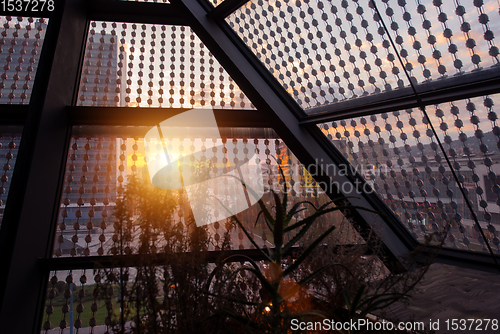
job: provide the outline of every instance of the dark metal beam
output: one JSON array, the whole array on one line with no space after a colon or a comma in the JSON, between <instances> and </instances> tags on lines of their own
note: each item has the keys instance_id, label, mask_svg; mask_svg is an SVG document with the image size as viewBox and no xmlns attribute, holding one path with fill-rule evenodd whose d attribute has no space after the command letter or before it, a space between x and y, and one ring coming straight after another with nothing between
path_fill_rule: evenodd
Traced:
<instances>
[{"instance_id":1,"label":"dark metal beam","mask_svg":"<svg viewBox=\"0 0 500 334\"><path fill-rule=\"evenodd\" d=\"M25 121L28 113L29 107L28 105L0 105L0 125L11 125L9 124L18 125L22 125Z\"/></svg>"},{"instance_id":2,"label":"dark metal beam","mask_svg":"<svg viewBox=\"0 0 500 334\"><path fill-rule=\"evenodd\" d=\"M80 257L73 257L46 259L41 259L38 263L48 271L58 270L111 268L126 267L138 267L146 265L154 266L166 264L166 260L176 254L158 253L160 254L143 254L145 255L136 254L128 256L102 256ZM211 264L220 261L229 256L240 254L241 258L235 257L231 262L245 261L244 256L249 257L255 261L260 261L266 259L262 253L256 249L247 249L243 250L213 251L203 252L200 257L207 260ZM287 253L291 255L300 248L295 247ZM189 254L188 251L182 254Z\"/></svg>"},{"instance_id":3,"label":"dark metal beam","mask_svg":"<svg viewBox=\"0 0 500 334\"><path fill-rule=\"evenodd\" d=\"M143 138L151 128L150 126L112 126L92 125L90 126L85 125L81 126L73 126L72 131L72 136L85 137L89 136L94 137L108 136L120 138ZM248 138L275 139L279 138L275 131L270 128L224 127L220 127L218 128L221 138ZM185 138L200 138L200 133L199 129L192 127L184 128L183 126L182 131Z\"/></svg>"},{"instance_id":4,"label":"dark metal beam","mask_svg":"<svg viewBox=\"0 0 500 334\"><path fill-rule=\"evenodd\" d=\"M149 254L141 255L137 254L126 256L101 256L79 257L52 258L39 260L39 265L49 271L60 270L91 269L106 268L129 267L138 267L146 265L154 266L166 264L166 260L176 254L158 253L160 254ZM255 261L267 260L260 250L256 249L244 249L242 250L210 251L202 252L200 256L205 259L210 263L216 263L230 256L235 256L229 262L234 262L245 261L249 258ZM358 252L364 255L373 255L373 252L364 245L337 245L330 248L332 253L336 253L350 251ZM300 247L292 247L285 255L295 258L304 250ZM185 252L182 254L188 254L191 252Z\"/></svg>"},{"instance_id":5,"label":"dark metal beam","mask_svg":"<svg viewBox=\"0 0 500 334\"><path fill-rule=\"evenodd\" d=\"M24 126L20 147L4 214L0 238L0 300L1 304L0 317L3 333L39 333L48 272L44 271L37 263L38 259L50 257L59 207L59 202L70 135L70 128L65 106L73 104L79 69L79 64L83 54L88 26L85 0L56 0L54 13L49 22L31 97L29 109ZM20 293L28 297L20 299Z\"/></svg>"},{"instance_id":6,"label":"dark metal beam","mask_svg":"<svg viewBox=\"0 0 500 334\"><path fill-rule=\"evenodd\" d=\"M225 0L220 4L209 12L208 15L211 19L218 20L222 20L224 19L242 6L249 1L247 0Z\"/></svg>"},{"instance_id":7,"label":"dark metal beam","mask_svg":"<svg viewBox=\"0 0 500 334\"><path fill-rule=\"evenodd\" d=\"M96 125L129 126L153 126L166 119L191 109L192 108L147 108L125 107L94 107L76 106L67 108L67 112L71 125ZM219 127L270 127L270 123L262 114L255 110L213 109L216 120ZM210 113L212 109L206 109ZM187 123L186 126L191 126Z\"/></svg>"},{"instance_id":8,"label":"dark metal beam","mask_svg":"<svg viewBox=\"0 0 500 334\"><path fill-rule=\"evenodd\" d=\"M382 241L386 251L384 261L393 270L401 269L398 257L407 254L417 243L379 196L360 190L366 184L359 175L345 175L339 171L339 165L346 163L345 159L326 138L317 127L304 127L299 124L299 117L306 116L304 112L269 72L262 65L225 22L216 22L208 17L205 9L195 0L171 0L171 2L190 12L191 27L210 50L261 113L270 121L274 129L301 162L306 166L319 165L319 171L315 178L322 186L331 199L337 199L341 196L348 197L348 201L354 206L381 212L377 214L364 210L351 210L351 217L363 236L370 242L379 237ZM353 185L356 181L358 186L345 189L342 193L340 187L346 184ZM369 231L375 231L376 237Z\"/></svg>"},{"instance_id":9,"label":"dark metal beam","mask_svg":"<svg viewBox=\"0 0 500 334\"><path fill-rule=\"evenodd\" d=\"M301 120L301 124L315 124L325 122L369 115L376 113L388 112L418 107L418 102L416 97L411 88L406 88L341 102L310 109L306 111L310 114ZM481 75L477 72L471 73L418 85L416 88L422 103L426 105L430 105L476 97L491 94L500 93L500 66L481 71Z\"/></svg>"},{"instance_id":10,"label":"dark metal beam","mask_svg":"<svg viewBox=\"0 0 500 334\"><path fill-rule=\"evenodd\" d=\"M17 137L18 136L20 136L23 130L23 129L22 125L14 125L8 124L10 125L0 125L0 134L3 136L8 136L13 135Z\"/></svg>"},{"instance_id":11,"label":"dark metal beam","mask_svg":"<svg viewBox=\"0 0 500 334\"><path fill-rule=\"evenodd\" d=\"M172 5L165 3L158 3L131 1L109 0L105 1L101 0L86 0L90 20L120 22L143 23L178 25L189 25L189 23L182 14Z\"/></svg>"},{"instance_id":12,"label":"dark metal beam","mask_svg":"<svg viewBox=\"0 0 500 334\"><path fill-rule=\"evenodd\" d=\"M422 247L422 254L429 258L435 257L434 262L437 263L442 263L465 268L489 272L498 273L498 268L490 254L473 251L454 249L443 248L441 249L434 247ZM500 255L495 255L498 261L500 262Z\"/></svg>"}]
</instances>

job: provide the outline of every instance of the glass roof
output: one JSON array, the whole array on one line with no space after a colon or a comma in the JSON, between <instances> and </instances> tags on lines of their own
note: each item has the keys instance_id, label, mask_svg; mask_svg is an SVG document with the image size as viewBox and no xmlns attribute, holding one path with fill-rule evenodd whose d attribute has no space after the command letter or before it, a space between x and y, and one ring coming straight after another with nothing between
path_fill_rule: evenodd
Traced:
<instances>
[{"instance_id":1,"label":"glass roof","mask_svg":"<svg viewBox=\"0 0 500 334\"><path fill-rule=\"evenodd\" d=\"M306 112L313 113L317 107L408 87L410 83L397 56L399 56L412 81L419 86L429 81L442 80L468 72L484 70L499 64L499 50L493 38L500 30L500 22L491 19L498 16L498 1L475 1L460 5L460 1L422 0L415 1L397 0L376 1L376 8L369 2L352 1L286 0L270 1L252 0L225 19L252 51Z\"/></svg>"},{"instance_id":2,"label":"glass roof","mask_svg":"<svg viewBox=\"0 0 500 334\"><path fill-rule=\"evenodd\" d=\"M301 107L308 113L332 111L339 102L357 99L357 105L363 105L363 98L376 95L383 99L397 91L411 96L410 81L419 92L427 83L436 82L446 85L447 80L457 76L500 68L498 60L499 51L494 42L494 34L500 30L500 25L490 21L490 16L499 9L496 3L479 1L463 6L460 2L385 0L363 4L357 1L283 0L272 1L252 0L227 17L226 21ZM472 147L484 145L471 139L460 147L453 147L464 136L475 137L479 127L472 119L487 120L492 111L490 105L470 115L441 115L445 103L427 108L434 114L429 124L422 111L415 109L356 118L318 125L332 142L361 173L399 217L417 240L424 241L434 232L441 232L451 227L446 246L486 252L485 243L473 221L477 215L487 233L485 238L498 248L500 244L494 232L500 227L500 219L492 188L497 182L489 176L483 180L482 175L496 174L495 147L477 157L469 154ZM247 108L251 104L190 28L179 26L92 22L80 87L79 105L100 106L134 106ZM467 112L474 101L470 100L449 101L451 107ZM461 117L471 118L471 125L448 132L447 124L459 124ZM468 207L460 189L465 190L472 207ZM397 124L399 134L391 134L391 124ZM431 124L443 131L435 138ZM444 156L454 161L453 170L444 161ZM487 136L495 136L496 121L492 119L492 131ZM443 140L450 145L444 151L438 146ZM453 172L459 173L460 183L454 182ZM471 170L461 170L462 163ZM430 162L426 155L432 155L434 160ZM214 7L222 2L213 0ZM493 96L483 101L495 101Z\"/></svg>"}]
</instances>

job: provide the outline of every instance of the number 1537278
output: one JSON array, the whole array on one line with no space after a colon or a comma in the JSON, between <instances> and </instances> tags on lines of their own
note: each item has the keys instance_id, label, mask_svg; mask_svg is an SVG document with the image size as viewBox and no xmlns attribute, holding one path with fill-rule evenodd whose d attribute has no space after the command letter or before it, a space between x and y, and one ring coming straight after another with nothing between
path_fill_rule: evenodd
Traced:
<instances>
[{"instance_id":1,"label":"number 1537278","mask_svg":"<svg viewBox=\"0 0 500 334\"><path fill-rule=\"evenodd\" d=\"M54 11L55 7L54 0L0 0L0 7L4 13L10 13L14 14L17 12L33 12L33 13L45 11Z\"/></svg>"}]
</instances>

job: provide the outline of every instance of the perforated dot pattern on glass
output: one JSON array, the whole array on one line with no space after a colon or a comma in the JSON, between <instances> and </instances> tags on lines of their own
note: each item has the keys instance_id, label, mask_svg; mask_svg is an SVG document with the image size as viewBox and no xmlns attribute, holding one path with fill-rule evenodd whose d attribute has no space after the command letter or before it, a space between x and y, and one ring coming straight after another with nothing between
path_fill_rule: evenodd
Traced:
<instances>
[{"instance_id":1,"label":"perforated dot pattern on glass","mask_svg":"<svg viewBox=\"0 0 500 334\"><path fill-rule=\"evenodd\" d=\"M399 217L404 224L418 240L423 241L434 232L449 230L445 246L487 252L486 245L472 213L477 217L485 235L493 249L500 252L498 233L500 226L500 131L494 105L499 103L500 95L495 95L456 101L426 107L431 122L430 124L421 109L411 109L320 124L320 128L336 147L340 149L348 160ZM459 183L470 202L472 214L460 190ZM458 179L458 184L447 162L447 156ZM431 129L431 123L436 131L437 137Z\"/></svg>"},{"instance_id":2,"label":"perforated dot pattern on glass","mask_svg":"<svg viewBox=\"0 0 500 334\"><path fill-rule=\"evenodd\" d=\"M0 159L2 167L0 179L0 229L2 222L3 215L10 187L12 175L14 170L16 160L20 142L22 129L16 129L11 131L2 129L0 133Z\"/></svg>"},{"instance_id":3,"label":"perforated dot pattern on glass","mask_svg":"<svg viewBox=\"0 0 500 334\"><path fill-rule=\"evenodd\" d=\"M126 1L141 2L158 3L170 3L169 0L123 0L121 1Z\"/></svg>"},{"instance_id":4,"label":"perforated dot pattern on glass","mask_svg":"<svg viewBox=\"0 0 500 334\"><path fill-rule=\"evenodd\" d=\"M314 112L314 108L342 101L408 87L410 83L403 70L407 70L412 81L416 84L420 84L498 65L498 49L493 38L500 28L493 18L498 17L498 5L497 1L451 2L424 0L411 1L401 0L376 0L377 7L370 1L360 1L280 0L271 2L254 0L239 9L226 19L229 24L259 59L306 112ZM397 58L400 54L404 69ZM392 47L391 38L394 42L396 49ZM384 23L390 35L384 30Z\"/></svg>"},{"instance_id":5,"label":"perforated dot pattern on glass","mask_svg":"<svg viewBox=\"0 0 500 334\"><path fill-rule=\"evenodd\" d=\"M47 25L49 19L39 18L0 16L0 23L2 24L0 35L0 104L29 104L31 93Z\"/></svg>"},{"instance_id":6,"label":"perforated dot pattern on glass","mask_svg":"<svg viewBox=\"0 0 500 334\"><path fill-rule=\"evenodd\" d=\"M226 0L207 0L215 7L219 5Z\"/></svg>"},{"instance_id":7,"label":"perforated dot pattern on glass","mask_svg":"<svg viewBox=\"0 0 500 334\"><path fill-rule=\"evenodd\" d=\"M104 22L91 22L82 71L77 104L85 106L119 106L204 108L253 109L252 104L232 79L189 27L182 26Z\"/></svg>"},{"instance_id":8,"label":"perforated dot pattern on glass","mask_svg":"<svg viewBox=\"0 0 500 334\"><path fill-rule=\"evenodd\" d=\"M67 162L54 246L54 257L64 256L117 255L120 240L125 242L122 252L128 255L139 252L142 231L140 214L123 230L119 229L117 210L121 199L128 194L127 190L133 189L131 177L135 177L145 195L138 197L162 200L165 205L160 223L154 226L159 236L150 246L161 251L165 244L163 229L176 224L187 231L192 223L191 209L184 190L163 190L153 187L149 178L145 150L151 143L145 146L144 130L138 127L136 135L130 133L131 129L114 131L115 135L98 134L93 130L94 135L84 135L87 130L79 131L80 135L72 137ZM260 166L264 188L264 200L266 204L272 202L271 190L282 193L286 183L291 202L307 199L317 204L327 202L328 198L303 166L271 129L258 129L224 135L221 129L221 138L204 138L196 135L196 130L184 138L171 138L164 145L169 152L202 152L199 160L211 163L210 172L217 173L219 168L225 173L226 164L238 160ZM220 249L227 231L233 249L247 249L253 247L240 228L227 230L227 218L215 221L207 226L213 240L212 249ZM256 204L237 214L240 220L246 224L260 247L268 247L272 238L262 222L254 223L261 208ZM229 194L236 192L232 184L222 185L212 189L214 196L222 196L224 205L229 206L225 201L245 201L245 196L230 199ZM339 235L345 233L342 242L347 243L361 242L358 233L346 222L345 228L338 228ZM321 218L318 224L343 223L341 212L333 212ZM245 148L251 143L256 146L256 154ZM283 169L283 175L279 175L279 166Z\"/></svg>"}]
</instances>

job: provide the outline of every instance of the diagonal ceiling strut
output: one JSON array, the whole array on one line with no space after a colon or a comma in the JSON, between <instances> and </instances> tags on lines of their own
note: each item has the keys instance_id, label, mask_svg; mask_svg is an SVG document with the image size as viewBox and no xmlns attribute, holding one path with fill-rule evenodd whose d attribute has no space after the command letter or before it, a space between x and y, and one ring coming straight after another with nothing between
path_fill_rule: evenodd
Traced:
<instances>
[{"instance_id":1,"label":"diagonal ceiling strut","mask_svg":"<svg viewBox=\"0 0 500 334\"><path fill-rule=\"evenodd\" d=\"M371 229L382 240L393 269L400 264L397 258L406 254L417 245L416 241L407 231L392 212L376 194L363 192L362 188L365 183L359 175L352 173L345 175L339 167L348 166L348 162L337 149L330 144L317 127L300 125L300 120L305 114L304 112L234 33L225 22L218 22L209 17L206 9L194 0L173 0L172 3L184 9L190 17L191 27L233 78L261 113L273 124L273 128L303 164L307 166L318 165L319 169L315 178L322 186L330 198L337 199L343 195L352 205L380 212L380 215L363 210L353 210L353 219L364 237L369 238ZM341 193L338 185L355 184L355 187L345 187Z\"/></svg>"}]
</instances>

